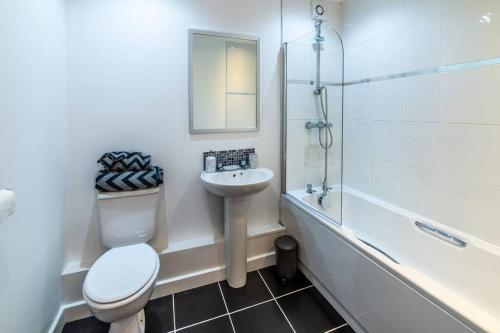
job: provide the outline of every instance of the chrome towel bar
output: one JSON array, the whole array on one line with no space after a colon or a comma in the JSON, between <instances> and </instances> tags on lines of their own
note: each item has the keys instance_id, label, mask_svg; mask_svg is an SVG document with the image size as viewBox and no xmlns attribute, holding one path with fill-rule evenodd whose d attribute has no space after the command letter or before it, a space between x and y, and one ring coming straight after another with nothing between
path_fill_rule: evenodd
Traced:
<instances>
[{"instance_id":1,"label":"chrome towel bar","mask_svg":"<svg viewBox=\"0 0 500 333\"><path fill-rule=\"evenodd\" d=\"M467 242L449 233L439 229L429 224L418 221L416 221L415 224L420 230L449 243L458 247L459 247L463 248L467 246Z\"/></svg>"}]
</instances>

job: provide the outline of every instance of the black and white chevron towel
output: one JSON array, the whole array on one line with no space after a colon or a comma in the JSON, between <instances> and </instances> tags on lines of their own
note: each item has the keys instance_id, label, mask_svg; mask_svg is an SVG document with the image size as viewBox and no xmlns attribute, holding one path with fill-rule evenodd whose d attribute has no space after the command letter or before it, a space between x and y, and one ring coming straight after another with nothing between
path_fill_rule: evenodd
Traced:
<instances>
[{"instance_id":1,"label":"black and white chevron towel","mask_svg":"<svg viewBox=\"0 0 500 333\"><path fill-rule=\"evenodd\" d=\"M156 166L146 170L141 170L121 171L121 172L101 170L96 177L96 182L95 187L98 191L105 192L109 192L128 191L146 189L156 187L163 184L163 172L162 168Z\"/></svg>"},{"instance_id":2,"label":"black and white chevron towel","mask_svg":"<svg viewBox=\"0 0 500 333\"><path fill-rule=\"evenodd\" d=\"M100 157L98 161L102 166L104 171L121 171L142 170L146 170L151 169L151 155L145 155L140 152L126 152L122 151L120 152L110 152L106 153Z\"/></svg>"}]
</instances>

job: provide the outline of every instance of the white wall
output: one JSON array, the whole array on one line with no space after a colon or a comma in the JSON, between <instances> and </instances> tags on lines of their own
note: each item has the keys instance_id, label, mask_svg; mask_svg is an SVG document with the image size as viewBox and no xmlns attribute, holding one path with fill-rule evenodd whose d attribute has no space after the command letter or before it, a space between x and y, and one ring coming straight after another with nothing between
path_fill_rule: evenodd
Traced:
<instances>
[{"instance_id":1,"label":"white wall","mask_svg":"<svg viewBox=\"0 0 500 333\"><path fill-rule=\"evenodd\" d=\"M500 121L500 101L498 97L500 66L485 66L439 74L414 76L407 78L352 85L345 88L345 184L356 189L493 243L500 245ZM431 67L470 62L500 56L500 0L471 0L467 1L437 0L381 0L376 2L368 0L345 0L343 4L343 35L346 48L346 81L381 75L412 71Z\"/></svg>"},{"instance_id":2,"label":"white wall","mask_svg":"<svg viewBox=\"0 0 500 333\"><path fill-rule=\"evenodd\" d=\"M0 227L0 332L30 333L37 332L46 332L59 307L60 299L61 246L61 224L65 176L63 167L65 162L63 153L65 113L65 97L64 0L31 1L27 0L0 0L0 140L0 188L8 187L14 189L17 195L17 212Z\"/></svg>"},{"instance_id":3,"label":"white wall","mask_svg":"<svg viewBox=\"0 0 500 333\"><path fill-rule=\"evenodd\" d=\"M202 190L199 179L203 151L255 147L262 165L275 171L275 180L270 188L254 198L250 209L249 224L255 226L276 223L278 219L280 140L279 58L280 40L280 0L239 1L229 0L195 1L191 0L67 0L68 63L69 171L65 226L65 263L95 258L103 251L99 238L93 180L97 167L95 160L105 151L121 149L137 150L152 153L155 164L165 168L165 182L159 231L153 245L160 251L175 243L205 237L221 237L223 232L223 200ZM188 28L205 29L255 35L261 37L261 130L257 133L209 135L188 135Z\"/></svg>"}]
</instances>

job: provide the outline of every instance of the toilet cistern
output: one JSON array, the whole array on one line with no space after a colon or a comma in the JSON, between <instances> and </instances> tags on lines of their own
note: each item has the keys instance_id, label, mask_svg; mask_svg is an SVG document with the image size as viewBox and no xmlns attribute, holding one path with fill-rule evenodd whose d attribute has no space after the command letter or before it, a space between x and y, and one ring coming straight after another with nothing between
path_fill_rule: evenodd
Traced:
<instances>
[{"instance_id":1,"label":"toilet cistern","mask_svg":"<svg viewBox=\"0 0 500 333\"><path fill-rule=\"evenodd\" d=\"M251 169L232 171L226 171L214 173L202 173L200 177L204 188L210 192L220 196L224 197L225 252L226 272L226 278L230 286L236 288L243 287L246 283L247 261L247 216L251 195L255 194L262 191L270 185L274 176L271 170L264 168Z\"/></svg>"}]
</instances>

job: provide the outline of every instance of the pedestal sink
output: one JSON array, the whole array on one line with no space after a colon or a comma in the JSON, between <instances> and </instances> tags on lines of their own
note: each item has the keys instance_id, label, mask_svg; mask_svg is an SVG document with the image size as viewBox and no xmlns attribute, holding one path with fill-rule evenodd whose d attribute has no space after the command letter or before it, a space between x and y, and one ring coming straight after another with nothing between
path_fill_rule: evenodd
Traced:
<instances>
[{"instance_id":1,"label":"pedestal sink","mask_svg":"<svg viewBox=\"0 0 500 333\"><path fill-rule=\"evenodd\" d=\"M265 168L258 168L256 169L251 169L210 173L201 173L201 180L204 188L209 191L217 195L224 197L225 254L226 268L226 278L230 286L236 288L243 287L246 283L247 261L247 216L250 199L250 196L263 190L268 187L274 176L272 171Z\"/></svg>"}]
</instances>

